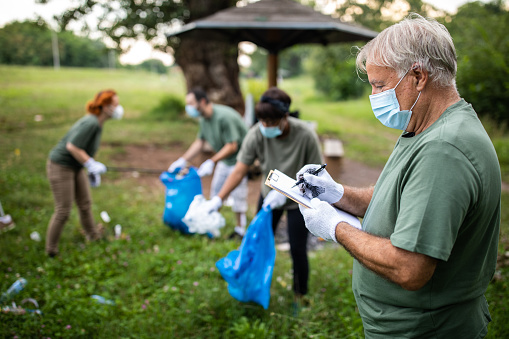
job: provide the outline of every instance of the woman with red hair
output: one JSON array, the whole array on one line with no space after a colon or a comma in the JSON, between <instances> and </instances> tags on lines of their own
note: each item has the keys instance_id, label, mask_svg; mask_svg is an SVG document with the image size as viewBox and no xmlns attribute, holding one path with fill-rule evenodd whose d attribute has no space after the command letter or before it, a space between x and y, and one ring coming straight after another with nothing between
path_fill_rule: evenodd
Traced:
<instances>
[{"instance_id":1,"label":"woman with red hair","mask_svg":"<svg viewBox=\"0 0 509 339\"><path fill-rule=\"evenodd\" d=\"M120 119L123 114L123 109L119 102L118 94L113 90L105 90L96 94L94 98L88 102L86 106L87 114L75 123L67 133L50 152L46 168L55 203L55 210L49 223L46 236L46 252L51 258L58 254L58 243L64 226L70 215L73 201L76 201L82 226L87 240L91 241L101 239L104 229L95 225L91 209L92 203L89 184L93 187L100 186L100 175L108 170L105 165L93 159L99 146L104 122L110 119ZM86 174L82 167L88 170L88 179Z\"/></svg>"}]
</instances>

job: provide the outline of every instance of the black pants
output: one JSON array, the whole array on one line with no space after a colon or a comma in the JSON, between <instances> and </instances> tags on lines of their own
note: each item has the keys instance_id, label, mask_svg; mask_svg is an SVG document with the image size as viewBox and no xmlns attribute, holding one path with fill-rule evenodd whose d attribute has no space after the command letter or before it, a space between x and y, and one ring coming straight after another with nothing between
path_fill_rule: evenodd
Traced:
<instances>
[{"instance_id":1,"label":"black pants","mask_svg":"<svg viewBox=\"0 0 509 339\"><path fill-rule=\"evenodd\" d=\"M308 231L305 225L304 219L298 208L297 209L287 210L287 226L290 245L290 250L293 266L293 290L295 294L305 295L308 291L309 266L307 252L307 243ZM283 209L277 209L273 211L272 229L275 234L278 223L284 211ZM263 203L263 197L260 196L258 207L258 211L260 210Z\"/></svg>"}]
</instances>

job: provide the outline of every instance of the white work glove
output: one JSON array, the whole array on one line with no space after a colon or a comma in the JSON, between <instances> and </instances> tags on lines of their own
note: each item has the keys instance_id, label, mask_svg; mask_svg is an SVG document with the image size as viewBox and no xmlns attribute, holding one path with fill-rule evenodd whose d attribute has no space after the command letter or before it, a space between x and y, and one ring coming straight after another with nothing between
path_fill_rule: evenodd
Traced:
<instances>
[{"instance_id":1,"label":"white work glove","mask_svg":"<svg viewBox=\"0 0 509 339\"><path fill-rule=\"evenodd\" d=\"M268 206L273 210L283 206L286 202L286 196L282 194L275 190L271 190L264 199L262 207L264 207Z\"/></svg>"},{"instance_id":2,"label":"white work glove","mask_svg":"<svg viewBox=\"0 0 509 339\"><path fill-rule=\"evenodd\" d=\"M94 160L93 158L90 158L83 164L90 174L97 174L97 175L105 173L107 171L107 167L103 164L99 162Z\"/></svg>"},{"instance_id":3,"label":"white work glove","mask_svg":"<svg viewBox=\"0 0 509 339\"><path fill-rule=\"evenodd\" d=\"M100 174L95 174L89 173L88 178L89 176L89 180L91 187L99 187L101 182L101 178Z\"/></svg>"},{"instance_id":4,"label":"white work glove","mask_svg":"<svg viewBox=\"0 0 509 339\"><path fill-rule=\"evenodd\" d=\"M313 208L307 208L299 204L299 208L304 218L306 226L310 232L317 237L320 237L327 241L332 240L337 243L336 235L335 234L337 225L344 220L341 217L329 203L315 198L310 201Z\"/></svg>"},{"instance_id":5,"label":"white work glove","mask_svg":"<svg viewBox=\"0 0 509 339\"><path fill-rule=\"evenodd\" d=\"M212 159L209 159L207 160L201 164L197 171L198 176L201 177L211 175L214 169L215 163Z\"/></svg>"},{"instance_id":6,"label":"white work glove","mask_svg":"<svg viewBox=\"0 0 509 339\"><path fill-rule=\"evenodd\" d=\"M169 166L168 171L168 172L173 173L176 169L185 167L187 163L187 161L183 158L181 157L178 159Z\"/></svg>"},{"instance_id":7,"label":"white work glove","mask_svg":"<svg viewBox=\"0 0 509 339\"><path fill-rule=\"evenodd\" d=\"M208 213L206 214L213 212L220 210L219 209L222 205L222 200L220 197L216 196L214 196L214 197L204 203L203 204L202 209L203 207L203 213Z\"/></svg>"},{"instance_id":8,"label":"white work glove","mask_svg":"<svg viewBox=\"0 0 509 339\"><path fill-rule=\"evenodd\" d=\"M309 174L322 166L320 165L310 164L312 165L305 165L296 175L298 181L302 176L306 182L298 186L309 199L317 198L320 200L328 202L329 204L333 204L339 201L342 197L344 193L344 189L342 185L335 182L325 168L316 175Z\"/></svg>"}]
</instances>

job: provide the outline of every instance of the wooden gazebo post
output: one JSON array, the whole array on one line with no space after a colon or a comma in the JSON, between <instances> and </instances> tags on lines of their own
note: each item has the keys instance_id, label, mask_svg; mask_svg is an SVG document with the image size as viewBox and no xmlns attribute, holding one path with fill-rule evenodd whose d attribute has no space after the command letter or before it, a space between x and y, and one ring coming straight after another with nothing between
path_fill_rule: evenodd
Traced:
<instances>
[{"instance_id":1,"label":"wooden gazebo post","mask_svg":"<svg viewBox=\"0 0 509 339\"><path fill-rule=\"evenodd\" d=\"M273 29L267 31L267 42L269 47L268 49L267 64L267 68L268 88L277 87L278 58L279 50L279 43L282 37L281 36L280 31Z\"/></svg>"},{"instance_id":2,"label":"wooden gazebo post","mask_svg":"<svg viewBox=\"0 0 509 339\"><path fill-rule=\"evenodd\" d=\"M277 79L278 59L278 54L273 52L269 52L268 57L267 69L268 75L267 73L268 79L268 88L275 87L277 87Z\"/></svg>"}]
</instances>

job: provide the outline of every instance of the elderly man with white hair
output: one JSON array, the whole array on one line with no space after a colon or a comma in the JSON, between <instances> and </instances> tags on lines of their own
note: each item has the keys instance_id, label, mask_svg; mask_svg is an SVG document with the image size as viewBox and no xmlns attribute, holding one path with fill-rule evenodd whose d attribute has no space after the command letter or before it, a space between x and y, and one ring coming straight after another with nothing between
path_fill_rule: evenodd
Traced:
<instances>
[{"instance_id":1,"label":"elderly man with white hair","mask_svg":"<svg viewBox=\"0 0 509 339\"><path fill-rule=\"evenodd\" d=\"M501 211L501 175L495 149L471 105L461 98L455 86L456 54L452 39L446 28L434 20L412 14L401 22L388 28L359 50L356 63L360 71L366 72L372 88L370 99L374 114L385 126L403 131L375 186L367 188L353 188L336 183L325 170L316 176L308 173L320 165L305 165L297 175L305 178L302 188L312 199L313 209L301 208L308 230L317 236L340 243L354 258L352 285L367 338L476 338L486 336L491 319L484 294L495 271ZM363 218L361 231L346 223L331 205Z\"/></svg>"}]
</instances>

